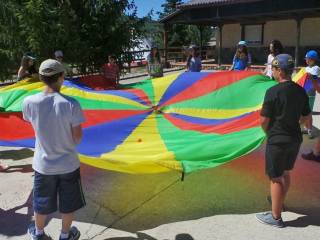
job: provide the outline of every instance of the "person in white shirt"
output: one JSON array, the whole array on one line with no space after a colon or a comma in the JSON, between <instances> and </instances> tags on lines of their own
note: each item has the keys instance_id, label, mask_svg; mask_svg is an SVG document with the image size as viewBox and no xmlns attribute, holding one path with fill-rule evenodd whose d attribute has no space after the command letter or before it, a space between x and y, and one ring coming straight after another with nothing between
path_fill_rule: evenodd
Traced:
<instances>
[{"instance_id":1,"label":"person in white shirt","mask_svg":"<svg viewBox=\"0 0 320 240\"><path fill-rule=\"evenodd\" d=\"M313 87L307 92L310 99L315 98L314 104L312 100L309 102L313 110L313 124L312 129L306 129L308 134L310 138L317 137L316 142L312 150L308 153L303 153L302 158L306 160L311 160L315 161L320 162L320 139L319 132L320 126L319 117L318 113L320 112L320 107L318 103L319 102L320 84L319 82L320 78L320 67L316 65L316 64L319 59L318 53L314 49L307 52L305 58L307 63L306 72L308 76L306 81L311 81Z\"/></svg>"},{"instance_id":2,"label":"person in white shirt","mask_svg":"<svg viewBox=\"0 0 320 240\"><path fill-rule=\"evenodd\" d=\"M284 52L283 47L280 41L278 40L274 40L270 43L269 48L270 54L268 55L267 64L267 65L263 73L267 76L271 78L273 78L272 73L272 69L271 65L273 60L275 57L276 56L283 53Z\"/></svg>"}]
</instances>

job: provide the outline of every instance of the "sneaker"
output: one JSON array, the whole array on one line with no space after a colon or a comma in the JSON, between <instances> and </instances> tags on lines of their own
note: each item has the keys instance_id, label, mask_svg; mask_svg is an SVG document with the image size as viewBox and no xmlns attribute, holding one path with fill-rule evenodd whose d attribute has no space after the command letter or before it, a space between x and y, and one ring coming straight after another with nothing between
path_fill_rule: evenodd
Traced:
<instances>
[{"instance_id":1,"label":"sneaker","mask_svg":"<svg viewBox=\"0 0 320 240\"><path fill-rule=\"evenodd\" d=\"M285 227L284 223L282 219L283 218L281 218L277 220L273 217L271 212L268 212L264 213L260 213L255 216L257 220L261 223L266 224L270 226L281 228Z\"/></svg>"},{"instance_id":2,"label":"sneaker","mask_svg":"<svg viewBox=\"0 0 320 240\"><path fill-rule=\"evenodd\" d=\"M320 162L320 155L315 155L313 151L312 151L308 153L303 153L301 156L303 159L308 160Z\"/></svg>"},{"instance_id":3,"label":"sneaker","mask_svg":"<svg viewBox=\"0 0 320 240\"><path fill-rule=\"evenodd\" d=\"M44 240L44 238L45 234L37 235L36 234L36 229L34 224L33 224L29 226L28 229L28 233L32 240Z\"/></svg>"},{"instance_id":4,"label":"sneaker","mask_svg":"<svg viewBox=\"0 0 320 240\"><path fill-rule=\"evenodd\" d=\"M272 200L270 195L268 195L266 199L268 203L272 206ZM284 206L286 205L283 205L282 210L284 212L288 211L286 210L288 209Z\"/></svg>"},{"instance_id":5,"label":"sneaker","mask_svg":"<svg viewBox=\"0 0 320 240\"><path fill-rule=\"evenodd\" d=\"M76 240L80 238L80 232L77 228L73 226L73 228L72 226L69 232L69 237L65 239L66 238L62 239L60 236L59 240Z\"/></svg>"}]
</instances>

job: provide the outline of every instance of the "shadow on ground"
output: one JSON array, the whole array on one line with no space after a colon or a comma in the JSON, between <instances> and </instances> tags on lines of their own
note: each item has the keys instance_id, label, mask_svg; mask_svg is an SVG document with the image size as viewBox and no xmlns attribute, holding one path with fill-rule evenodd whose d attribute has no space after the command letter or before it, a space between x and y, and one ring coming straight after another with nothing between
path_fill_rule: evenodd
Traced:
<instances>
[{"instance_id":1,"label":"shadow on ground","mask_svg":"<svg viewBox=\"0 0 320 240\"><path fill-rule=\"evenodd\" d=\"M24 204L15 207L6 211L0 208L0 235L11 236L18 236L23 235L27 233L27 228L28 226L31 222L33 214L32 203L32 191ZM25 213L19 213L19 211L25 209L23 208L27 208Z\"/></svg>"},{"instance_id":2,"label":"shadow on ground","mask_svg":"<svg viewBox=\"0 0 320 240\"><path fill-rule=\"evenodd\" d=\"M26 164L24 165L19 165L9 166L9 168L8 169L3 172L5 173L11 173L16 172L25 173L29 173L34 171L31 164Z\"/></svg>"},{"instance_id":3,"label":"shadow on ground","mask_svg":"<svg viewBox=\"0 0 320 240\"><path fill-rule=\"evenodd\" d=\"M300 207L297 208L294 207L290 208L290 212L291 211L305 216L298 217L297 219L289 221L286 222L286 226L290 227L303 228L307 227L311 225L316 226L320 226L320 207L316 208L308 208L304 209Z\"/></svg>"},{"instance_id":4,"label":"shadow on ground","mask_svg":"<svg viewBox=\"0 0 320 240\"><path fill-rule=\"evenodd\" d=\"M146 234L142 233L137 233L137 238L133 237L117 237L104 239L107 240L158 240ZM180 234L176 235L175 240L194 240L194 239L191 235L183 233L184 234Z\"/></svg>"},{"instance_id":5,"label":"shadow on ground","mask_svg":"<svg viewBox=\"0 0 320 240\"><path fill-rule=\"evenodd\" d=\"M34 153L33 151L27 148L21 148L23 149L13 150L8 150L0 151L0 159L5 159L20 160L28 158L33 157Z\"/></svg>"}]
</instances>

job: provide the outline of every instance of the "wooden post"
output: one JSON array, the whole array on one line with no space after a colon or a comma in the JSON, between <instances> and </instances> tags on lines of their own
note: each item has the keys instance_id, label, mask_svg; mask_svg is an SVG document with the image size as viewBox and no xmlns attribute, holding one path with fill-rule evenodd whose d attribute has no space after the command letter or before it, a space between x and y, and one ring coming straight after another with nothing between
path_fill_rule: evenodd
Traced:
<instances>
[{"instance_id":1,"label":"wooden post","mask_svg":"<svg viewBox=\"0 0 320 240\"><path fill-rule=\"evenodd\" d=\"M202 44L203 40L203 26L199 26L200 40L200 47L199 45L200 49L199 49L201 60L202 58L202 54L203 42Z\"/></svg>"},{"instance_id":2,"label":"wooden post","mask_svg":"<svg viewBox=\"0 0 320 240\"><path fill-rule=\"evenodd\" d=\"M297 28L296 42L295 51L295 67L298 67L299 65L299 51L300 47L301 33L301 26L302 18L296 18Z\"/></svg>"},{"instance_id":3,"label":"wooden post","mask_svg":"<svg viewBox=\"0 0 320 240\"><path fill-rule=\"evenodd\" d=\"M222 56L222 30L223 26L222 24L217 26L218 28L218 39L216 38L216 48L217 46L217 42L218 44L218 49L217 47L218 53L218 66L220 67L222 63L221 54ZM217 41L218 40L218 43Z\"/></svg>"},{"instance_id":4,"label":"wooden post","mask_svg":"<svg viewBox=\"0 0 320 240\"><path fill-rule=\"evenodd\" d=\"M163 37L164 43L164 55L165 61L164 65L166 65L163 67L167 67L168 65L168 30L169 26L167 25L165 25L164 28L164 35L163 33L164 39Z\"/></svg>"}]
</instances>

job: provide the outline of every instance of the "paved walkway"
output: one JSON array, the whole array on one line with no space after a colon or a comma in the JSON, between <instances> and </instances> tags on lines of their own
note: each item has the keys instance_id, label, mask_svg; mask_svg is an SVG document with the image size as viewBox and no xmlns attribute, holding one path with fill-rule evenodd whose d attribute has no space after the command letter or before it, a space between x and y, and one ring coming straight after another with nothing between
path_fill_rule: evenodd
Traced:
<instances>
[{"instance_id":1,"label":"paved walkway","mask_svg":"<svg viewBox=\"0 0 320 240\"><path fill-rule=\"evenodd\" d=\"M320 176L320 164L298 159L293 176L292 187L286 204L289 210L283 214L288 227L284 229L276 229L257 223L253 214L270 209L265 199L268 192L268 182L264 175L263 147L249 155L231 162L223 166L194 173L187 175L184 182L180 182L180 176L177 172L149 175L131 175L102 170L82 165L82 177L87 206L77 213L75 225L82 231L81 239L103 239L185 240L212 240L221 239L265 240L269 239L294 240L313 240L320 239ZM26 229L32 218L31 194L32 188L33 173L31 168L32 150L0 147L0 158L12 167L5 173L0 173L0 239L28 239ZM46 231L54 240L58 238L60 226L59 214L51 215ZM303 150L310 149L312 141L308 140L303 146Z\"/></svg>"}]
</instances>

